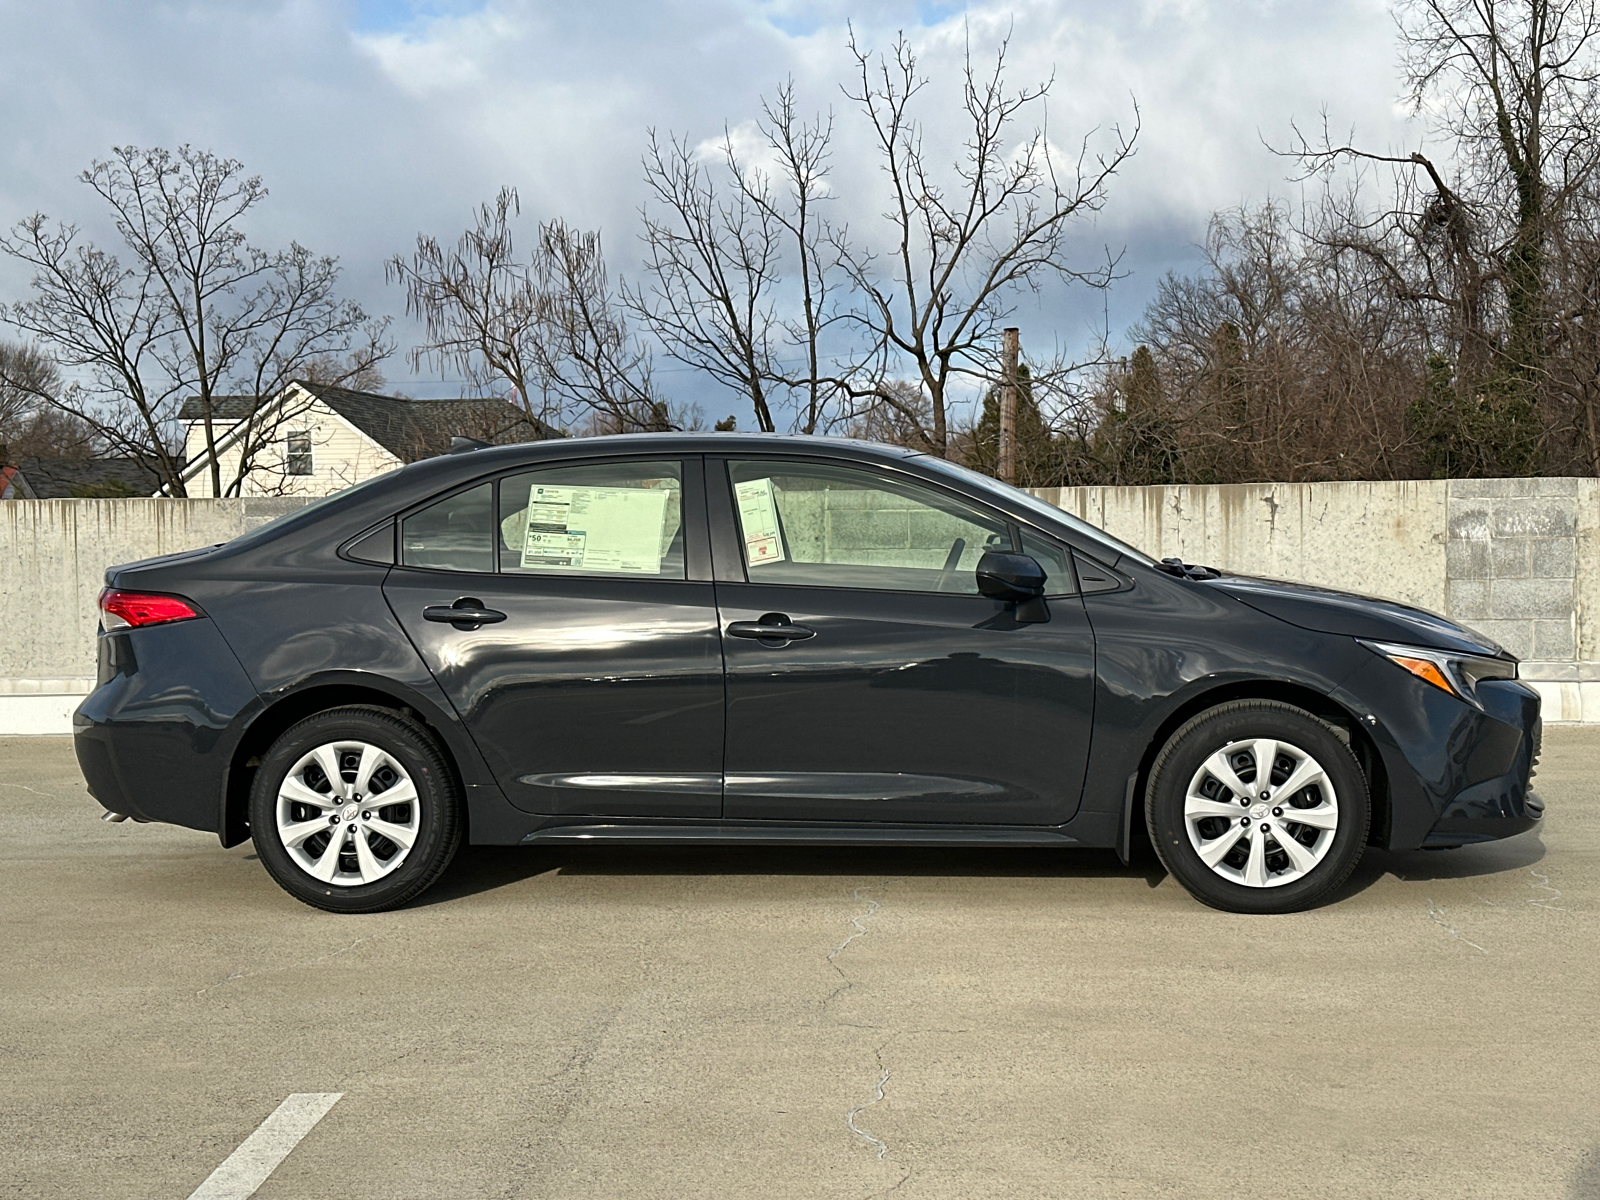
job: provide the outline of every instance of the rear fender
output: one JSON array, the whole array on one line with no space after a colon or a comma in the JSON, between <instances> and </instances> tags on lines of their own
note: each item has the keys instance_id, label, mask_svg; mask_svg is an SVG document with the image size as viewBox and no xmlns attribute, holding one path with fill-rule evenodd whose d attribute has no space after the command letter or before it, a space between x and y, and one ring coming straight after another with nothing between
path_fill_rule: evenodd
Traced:
<instances>
[{"instance_id":1,"label":"rear fender","mask_svg":"<svg viewBox=\"0 0 1600 1200\"><path fill-rule=\"evenodd\" d=\"M438 739L456 770L472 809L488 806L482 817L489 819L496 802L507 804L477 748L441 692L434 696L382 676L355 671L332 671L319 674L257 699L241 717L220 799L218 831L224 847L240 844L250 836L247 822L248 800L257 765L275 740L296 722L323 710L353 704L373 705L399 711L424 727Z\"/></svg>"}]
</instances>

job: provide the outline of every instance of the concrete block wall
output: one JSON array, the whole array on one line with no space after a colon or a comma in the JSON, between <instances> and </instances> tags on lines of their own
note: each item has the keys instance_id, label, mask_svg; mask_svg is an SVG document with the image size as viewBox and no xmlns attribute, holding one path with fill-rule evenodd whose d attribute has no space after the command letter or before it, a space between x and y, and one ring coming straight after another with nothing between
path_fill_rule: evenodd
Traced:
<instances>
[{"instance_id":1,"label":"concrete block wall","mask_svg":"<svg viewBox=\"0 0 1600 1200\"><path fill-rule=\"evenodd\" d=\"M131 498L110 500L0 500L0 734L70 733L70 713L93 686L96 661L97 598L109 566L226 541L307 503L306 499L253 498L228 500Z\"/></svg>"},{"instance_id":2,"label":"concrete block wall","mask_svg":"<svg viewBox=\"0 0 1600 1200\"><path fill-rule=\"evenodd\" d=\"M1233 571L1309 582L1402 600L1444 614L1494 637L1523 658L1522 675L1543 693L1546 720L1600 722L1600 479L1424 481L1045 489L1036 494L1160 558L1171 555ZM93 684L96 599L107 566L226 540L301 505L302 499L237 500L65 500L0 502L0 733L68 732L70 712ZM880 547L894 561L921 561L947 534L895 525L893 546ZM829 535L844 537L854 514L817 512L817 523L845 518Z\"/></svg>"},{"instance_id":3,"label":"concrete block wall","mask_svg":"<svg viewBox=\"0 0 1600 1200\"><path fill-rule=\"evenodd\" d=\"M1523 660L1521 675L1542 693L1546 721L1600 723L1600 480L1581 478L1110 488L1040 489L1034 493L1160 558L1171 555L1231 571L1310 582L1399 600L1443 614L1496 639Z\"/></svg>"},{"instance_id":4,"label":"concrete block wall","mask_svg":"<svg viewBox=\"0 0 1600 1200\"><path fill-rule=\"evenodd\" d=\"M1449 614L1492 637L1525 660L1552 664L1576 661L1577 653L1577 479L1457 481L1450 485L1446 554Z\"/></svg>"}]
</instances>

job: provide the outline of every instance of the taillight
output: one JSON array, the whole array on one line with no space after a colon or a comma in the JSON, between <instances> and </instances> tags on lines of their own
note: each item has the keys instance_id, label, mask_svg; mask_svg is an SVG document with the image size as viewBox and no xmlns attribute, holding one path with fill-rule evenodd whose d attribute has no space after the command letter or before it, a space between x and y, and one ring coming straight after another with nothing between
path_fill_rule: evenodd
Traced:
<instances>
[{"instance_id":1,"label":"taillight","mask_svg":"<svg viewBox=\"0 0 1600 1200\"><path fill-rule=\"evenodd\" d=\"M196 604L177 596L135 592L109 588L102 591L99 600L103 626L107 630L146 626L198 618L205 615Z\"/></svg>"}]
</instances>

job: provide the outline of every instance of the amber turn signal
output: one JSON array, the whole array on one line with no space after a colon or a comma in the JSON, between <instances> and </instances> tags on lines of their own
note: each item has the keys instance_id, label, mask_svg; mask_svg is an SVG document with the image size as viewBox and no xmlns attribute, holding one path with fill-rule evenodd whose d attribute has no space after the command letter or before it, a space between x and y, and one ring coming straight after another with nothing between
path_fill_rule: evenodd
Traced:
<instances>
[{"instance_id":1,"label":"amber turn signal","mask_svg":"<svg viewBox=\"0 0 1600 1200\"><path fill-rule=\"evenodd\" d=\"M1454 695L1459 694L1457 690L1448 679L1437 664L1429 660L1395 655L1390 655L1390 660L1420 678Z\"/></svg>"}]
</instances>

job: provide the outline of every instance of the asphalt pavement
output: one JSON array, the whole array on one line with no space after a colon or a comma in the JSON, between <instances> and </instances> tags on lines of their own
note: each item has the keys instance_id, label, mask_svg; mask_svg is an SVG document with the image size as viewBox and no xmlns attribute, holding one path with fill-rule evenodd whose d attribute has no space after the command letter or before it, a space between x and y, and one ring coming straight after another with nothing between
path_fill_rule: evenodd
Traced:
<instances>
[{"instance_id":1,"label":"asphalt pavement","mask_svg":"<svg viewBox=\"0 0 1600 1200\"><path fill-rule=\"evenodd\" d=\"M213 836L154 825L100 823L65 738L0 739L0 1196L26 1198L245 1196L250 1155L285 1151L254 1195L262 1199L447 1200L468 1197L1065 1197L1600 1197L1600 729L1550 728L1537 784L1549 807L1543 829L1503 843L1448 852L1369 853L1337 904L1276 919L1227 915L1198 906L1148 858L1126 869L1108 852L849 849L465 849L442 882L409 909L362 918L302 907L271 882L248 844L223 852Z\"/></svg>"}]
</instances>

